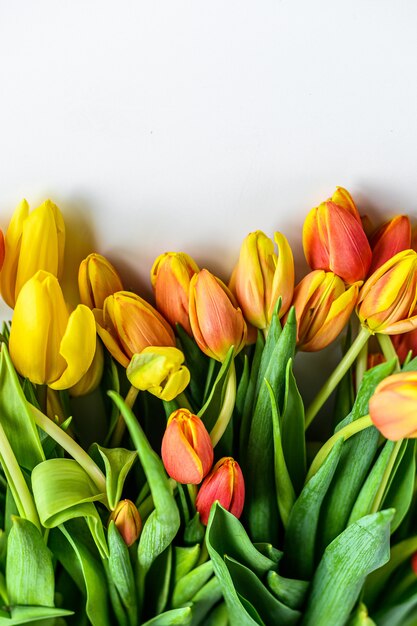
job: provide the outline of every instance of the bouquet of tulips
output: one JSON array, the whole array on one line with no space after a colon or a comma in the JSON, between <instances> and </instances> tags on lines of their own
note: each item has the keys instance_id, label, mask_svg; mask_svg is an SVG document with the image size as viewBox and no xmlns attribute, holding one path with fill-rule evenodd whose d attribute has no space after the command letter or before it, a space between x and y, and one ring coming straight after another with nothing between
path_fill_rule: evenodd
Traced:
<instances>
[{"instance_id":1,"label":"bouquet of tulips","mask_svg":"<svg viewBox=\"0 0 417 626\"><path fill-rule=\"evenodd\" d=\"M309 212L303 227L303 248L311 271L295 286L293 253L284 235L276 232L273 240L258 230L243 240L237 263L227 285L184 252L166 252L157 257L151 270L154 304L126 289L116 268L95 250L81 262L78 273L79 305L68 306L61 285L66 226L58 207L49 200L31 212L23 200L0 239L0 288L2 298L13 311L0 336L0 626L23 624L93 626L253 626L417 626L417 485L416 476L417 396L417 259L409 217L401 215L373 230L346 190L339 187L331 198ZM305 407L292 366L306 352L320 351L337 339L341 356L336 367ZM309 427L320 411L319 429ZM308 385L318 384L315 371Z\"/></svg>"}]
</instances>

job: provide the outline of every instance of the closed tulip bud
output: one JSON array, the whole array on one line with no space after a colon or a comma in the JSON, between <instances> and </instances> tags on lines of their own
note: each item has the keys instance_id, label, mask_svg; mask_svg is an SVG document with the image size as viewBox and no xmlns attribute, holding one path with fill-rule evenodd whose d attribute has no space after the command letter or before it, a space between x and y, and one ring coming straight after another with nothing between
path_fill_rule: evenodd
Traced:
<instances>
[{"instance_id":1,"label":"closed tulip bud","mask_svg":"<svg viewBox=\"0 0 417 626\"><path fill-rule=\"evenodd\" d=\"M167 321L147 302L135 294L127 291L121 291L107 297L104 303L103 310L95 309L94 314L96 319L97 331L105 346L116 360L125 368L129 365L133 355L139 353L148 346L170 346L175 347L175 339L173 331Z\"/></svg>"},{"instance_id":2,"label":"closed tulip bud","mask_svg":"<svg viewBox=\"0 0 417 626\"><path fill-rule=\"evenodd\" d=\"M120 501L112 513L109 520L114 522L118 530L126 545L130 547L138 538L142 529L142 521L139 513L134 503L127 499Z\"/></svg>"},{"instance_id":3,"label":"closed tulip bud","mask_svg":"<svg viewBox=\"0 0 417 626\"><path fill-rule=\"evenodd\" d=\"M222 457L215 465L211 472L205 479L199 490L196 501L196 508L200 515L201 522L205 525L207 525L212 504L216 501L224 508L238 518L239 518L243 510L245 495L245 487L243 475L239 465L232 457Z\"/></svg>"},{"instance_id":4,"label":"closed tulip bud","mask_svg":"<svg viewBox=\"0 0 417 626\"><path fill-rule=\"evenodd\" d=\"M94 317L89 308L80 304L71 314L68 309L56 276L40 270L22 287L17 300L12 320L9 344L11 358L18 372L36 384L46 384L55 389L68 389L77 383L84 375L91 365L96 349L96 337Z\"/></svg>"},{"instance_id":5,"label":"closed tulip bud","mask_svg":"<svg viewBox=\"0 0 417 626\"><path fill-rule=\"evenodd\" d=\"M377 229L370 239L370 243L372 250L372 262L368 274L372 274L373 272L398 253L405 250L410 249L411 243L411 226L409 218L405 215L399 215L387 222Z\"/></svg>"},{"instance_id":6,"label":"closed tulip bud","mask_svg":"<svg viewBox=\"0 0 417 626\"><path fill-rule=\"evenodd\" d=\"M274 309L278 298L281 297L282 301L279 316L282 317L287 311L291 303L294 289L294 265L292 252L287 240L281 233L275 233L275 241L278 247L278 256L275 252L273 241L261 231L256 231L248 235L243 242L240 252L239 260L233 273L230 288L235 293L246 320L258 329L265 329L269 327Z\"/></svg>"},{"instance_id":7,"label":"closed tulip bud","mask_svg":"<svg viewBox=\"0 0 417 626\"><path fill-rule=\"evenodd\" d=\"M374 353L369 353L367 359L367 370L372 369L372 368L385 362L386 360L384 356L381 352L378 352Z\"/></svg>"},{"instance_id":8,"label":"closed tulip bud","mask_svg":"<svg viewBox=\"0 0 417 626\"><path fill-rule=\"evenodd\" d=\"M5 253L4 262L0 278L1 293L4 300L10 307L14 308L18 294L25 283L39 270L44 270L59 278L62 274L65 239L65 228L63 219L58 207L49 200L45 201L41 206L29 213L29 207L25 199L23 200L13 215L5 236Z\"/></svg>"},{"instance_id":9,"label":"closed tulip bud","mask_svg":"<svg viewBox=\"0 0 417 626\"><path fill-rule=\"evenodd\" d=\"M413 331L391 336L391 340L393 344L400 361L400 363L405 363L404 362L411 351L411 357L413 358L417 356L417 329Z\"/></svg>"},{"instance_id":10,"label":"closed tulip bud","mask_svg":"<svg viewBox=\"0 0 417 626\"><path fill-rule=\"evenodd\" d=\"M376 388L374 393L369 402L369 412L372 422L385 438L395 441L405 438L417 438L417 372L411 371L391 375L382 381Z\"/></svg>"},{"instance_id":11,"label":"closed tulip bud","mask_svg":"<svg viewBox=\"0 0 417 626\"><path fill-rule=\"evenodd\" d=\"M358 213L349 192L339 187L332 198L310 211L304 223L303 230L303 247L307 262L314 271L320 269L333 272L342 278L346 283L351 284L364 279L368 273L372 258L372 253Z\"/></svg>"},{"instance_id":12,"label":"closed tulip bud","mask_svg":"<svg viewBox=\"0 0 417 626\"><path fill-rule=\"evenodd\" d=\"M116 292L124 290L120 277L111 263L103 256L97 253L93 253L81 262L79 269L78 282L81 302L93 310L95 308L102 309L106 298Z\"/></svg>"},{"instance_id":13,"label":"closed tulip bud","mask_svg":"<svg viewBox=\"0 0 417 626\"><path fill-rule=\"evenodd\" d=\"M155 261L151 270L151 280L155 295L157 309L161 312L174 328L177 323L183 327L190 336L192 335L189 319L189 293L190 281L194 274L198 273L199 269L197 265L191 257L184 253L168 252L159 256Z\"/></svg>"},{"instance_id":14,"label":"closed tulip bud","mask_svg":"<svg viewBox=\"0 0 417 626\"><path fill-rule=\"evenodd\" d=\"M92 363L87 371L77 384L70 388L69 391L70 395L74 397L80 397L92 393L99 385L102 378L104 367L104 351L101 343L98 339L96 343L96 351Z\"/></svg>"},{"instance_id":15,"label":"closed tulip bud","mask_svg":"<svg viewBox=\"0 0 417 626\"><path fill-rule=\"evenodd\" d=\"M411 565L412 569L416 576L417 576L417 552L416 552L412 555L411 560Z\"/></svg>"},{"instance_id":16,"label":"closed tulip bud","mask_svg":"<svg viewBox=\"0 0 417 626\"><path fill-rule=\"evenodd\" d=\"M359 291L359 284L355 284L346 289L342 279L330 272L316 270L304 277L295 289L293 303L295 309L297 324L297 344L299 349L303 351L318 351L330 344L339 334L346 324L356 304Z\"/></svg>"},{"instance_id":17,"label":"closed tulip bud","mask_svg":"<svg viewBox=\"0 0 417 626\"><path fill-rule=\"evenodd\" d=\"M209 435L201 419L186 409L180 409L173 412L169 418L162 442L161 454L163 463L169 476L178 482L184 484L199 484L210 470L213 462L213 446Z\"/></svg>"},{"instance_id":18,"label":"closed tulip bud","mask_svg":"<svg viewBox=\"0 0 417 626\"><path fill-rule=\"evenodd\" d=\"M234 355L238 354L245 345L247 336L247 329L241 309L237 305L233 295L223 282L204 268L190 280L190 294L189 311L191 328L195 339L201 350L208 356L219 361L223 362L231 346L234 346Z\"/></svg>"},{"instance_id":19,"label":"closed tulip bud","mask_svg":"<svg viewBox=\"0 0 417 626\"><path fill-rule=\"evenodd\" d=\"M184 365L184 356L182 352L176 348L170 347L157 347L152 346L144 348L140 354L135 354L126 370L127 377L131 384L136 388L143 391L147 391L165 401L170 401L177 397L187 386L190 380L190 372Z\"/></svg>"},{"instance_id":20,"label":"closed tulip bud","mask_svg":"<svg viewBox=\"0 0 417 626\"><path fill-rule=\"evenodd\" d=\"M362 324L366 328L372 333L393 334L398 334L410 331L417 327L417 317L415 310L417 299L417 253L411 250L407 250L397 254L374 272L365 283L361 289L357 309L357 313Z\"/></svg>"}]
</instances>

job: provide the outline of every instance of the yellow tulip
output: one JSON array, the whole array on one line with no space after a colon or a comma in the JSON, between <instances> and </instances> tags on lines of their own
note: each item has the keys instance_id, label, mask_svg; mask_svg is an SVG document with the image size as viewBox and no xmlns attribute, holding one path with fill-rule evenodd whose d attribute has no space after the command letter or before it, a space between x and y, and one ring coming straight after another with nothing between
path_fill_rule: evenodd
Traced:
<instances>
[{"instance_id":1,"label":"yellow tulip","mask_svg":"<svg viewBox=\"0 0 417 626\"><path fill-rule=\"evenodd\" d=\"M93 392L97 388L101 381L104 369L104 352L102 344L99 339L96 343L96 351L92 363L87 371L77 384L69 389L70 396L76 397L83 396Z\"/></svg>"},{"instance_id":2,"label":"yellow tulip","mask_svg":"<svg viewBox=\"0 0 417 626\"><path fill-rule=\"evenodd\" d=\"M5 258L0 277L0 284L2 297L9 306L14 308L17 297L24 284L39 270L44 270L59 278L62 274L65 239L65 225L61 214L57 206L48 200L30 213L28 203L24 199L14 213L5 236Z\"/></svg>"},{"instance_id":3,"label":"yellow tulip","mask_svg":"<svg viewBox=\"0 0 417 626\"><path fill-rule=\"evenodd\" d=\"M79 269L78 282L81 302L92 309L97 308L102 309L106 298L116 292L123 290L123 286L120 278L116 270L110 262L103 256L97 253L93 253L81 262Z\"/></svg>"},{"instance_id":4,"label":"yellow tulip","mask_svg":"<svg viewBox=\"0 0 417 626\"><path fill-rule=\"evenodd\" d=\"M96 346L96 336L94 315L85 305L79 305L71 314L68 309L56 276L44 271L38 271L22 288L18 296L12 320L9 345L11 358L18 372L36 384L46 384L55 389L66 389L76 384L88 370L94 357Z\"/></svg>"},{"instance_id":5,"label":"yellow tulip","mask_svg":"<svg viewBox=\"0 0 417 626\"><path fill-rule=\"evenodd\" d=\"M168 401L172 400L180 394L187 386L190 380L190 372L183 364L184 360L184 356L182 352L176 348L172 347L162 347L150 346L145 348L138 354L133 355L132 359L126 371L127 377L132 385L137 389L144 391L148 391L152 394L163 400Z\"/></svg>"}]
</instances>

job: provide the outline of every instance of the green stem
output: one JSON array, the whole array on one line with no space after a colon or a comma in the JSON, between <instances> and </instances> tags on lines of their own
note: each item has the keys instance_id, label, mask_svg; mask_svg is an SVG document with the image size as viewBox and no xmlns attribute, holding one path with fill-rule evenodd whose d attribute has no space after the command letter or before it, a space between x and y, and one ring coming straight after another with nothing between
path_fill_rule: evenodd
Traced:
<instances>
[{"instance_id":1,"label":"green stem","mask_svg":"<svg viewBox=\"0 0 417 626\"><path fill-rule=\"evenodd\" d=\"M215 447L223 435L232 417L236 398L236 372L234 360L232 358L227 377L225 394L224 395L223 403L216 422L210 433L210 437L214 448Z\"/></svg>"},{"instance_id":2,"label":"green stem","mask_svg":"<svg viewBox=\"0 0 417 626\"><path fill-rule=\"evenodd\" d=\"M115 448L119 447L126 429L126 424L121 413L120 412L117 421L111 438L110 445L111 448ZM134 404L139 393L139 390L132 385L129 390L124 400L126 405L130 408L132 408Z\"/></svg>"},{"instance_id":3,"label":"green stem","mask_svg":"<svg viewBox=\"0 0 417 626\"><path fill-rule=\"evenodd\" d=\"M367 342L370 336L370 332L366 328L362 327L354 342L344 356L312 402L306 413L305 428L307 429L323 405L337 386L343 377L351 366L362 349Z\"/></svg>"},{"instance_id":4,"label":"green stem","mask_svg":"<svg viewBox=\"0 0 417 626\"><path fill-rule=\"evenodd\" d=\"M32 494L30 492L20 467L18 463L2 425L0 423L0 461L9 485L20 516L30 521L41 531L41 525Z\"/></svg>"},{"instance_id":5,"label":"green stem","mask_svg":"<svg viewBox=\"0 0 417 626\"><path fill-rule=\"evenodd\" d=\"M321 448L314 459L311 465L305 482L308 482L317 472L338 440L341 439L345 440L359 432L373 425L373 424L369 415L366 415L356 420L355 420L334 434Z\"/></svg>"},{"instance_id":6,"label":"green stem","mask_svg":"<svg viewBox=\"0 0 417 626\"><path fill-rule=\"evenodd\" d=\"M386 467L383 475L370 512L375 514L379 509L383 501L385 494L391 475L393 469L402 444L404 440L400 440L396 442L396 443L391 453L388 463Z\"/></svg>"},{"instance_id":7,"label":"green stem","mask_svg":"<svg viewBox=\"0 0 417 626\"><path fill-rule=\"evenodd\" d=\"M69 435L53 422L33 405L29 405L33 415L36 424L53 439L76 460L79 464L86 472L100 491L106 494L106 478L100 469L87 453Z\"/></svg>"},{"instance_id":8,"label":"green stem","mask_svg":"<svg viewBox=\"0 0 417 626\"><path fill-rule=\"evenodd\" d=\"M179 407L187 409L193 413L193 408L188 400L187 395L183 392L181 392L175 399L175 400L178 404Z\"/></svg>"},{"instance_id":9,"label":"green stem","mask_svg":"<svg viewBox=\"0 0 417 626\"><path fill-rule=\"evenodd\" d=\"M398 356L389 335L384 334L380 333L377 333L376 336L383 353L386 360L389 361L396 358L397 363L396 367L396 371L399 371L400 369Z\"/></svg>"}]
</instances>

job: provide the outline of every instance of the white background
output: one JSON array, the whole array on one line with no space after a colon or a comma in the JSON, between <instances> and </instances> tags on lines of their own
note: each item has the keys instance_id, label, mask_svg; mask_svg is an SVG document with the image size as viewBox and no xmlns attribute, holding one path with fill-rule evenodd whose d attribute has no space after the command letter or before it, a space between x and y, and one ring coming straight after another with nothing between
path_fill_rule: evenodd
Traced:
<instances>
[{"instance_id":1,"label":"white background","mask_svg":"<svg viewBox=\"0 0 417 626\"><path fill-rule=\"evenodd\" d=\"M294 246L300 271L303 266L300 245L302 221L308 210L330 195L337 184L349 188L362 211L380 219L405 211L417 217L417 3L412 1L206 0L71 0L14 0L0 4L0 225L4 228L18 201L25 196L33 208L48 196L60 206L67 222L70 259L66 269L70 279L76 277L76 264L92 249L110 256L129 285L145 296L149 293L148 275L154 256L166 250L184 250L227 280L244 236L253 229L285 232Z\"/></svg>"}]
</instances>

